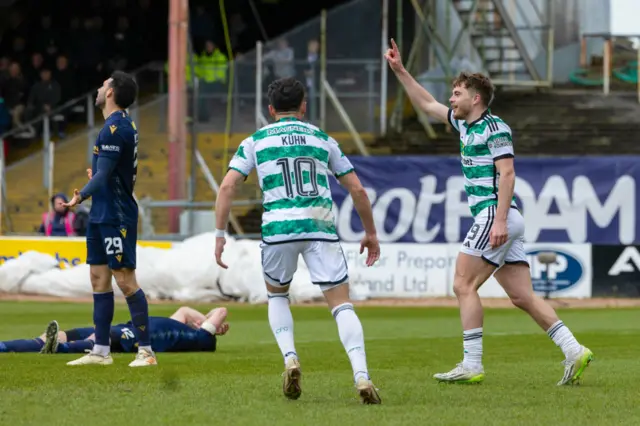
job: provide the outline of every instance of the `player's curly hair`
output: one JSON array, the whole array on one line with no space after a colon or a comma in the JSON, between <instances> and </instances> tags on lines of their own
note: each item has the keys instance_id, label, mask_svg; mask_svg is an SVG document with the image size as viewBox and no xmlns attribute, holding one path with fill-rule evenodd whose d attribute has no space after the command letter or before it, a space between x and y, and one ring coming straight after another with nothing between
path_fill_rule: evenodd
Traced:
<instances>
[{"instance_id":1,"label":"player's curly hair","mask_svg":"<svg viewBox=\"0 0 640 426\"><path fill-rule=\"evenodd\" d=\"M294 78L283 78L273 81L268 87L268 92L267 94L270 105L274 108L276 112L294 112L299 110L305 97L305 89L301 82Z\"/></svg>"},{"instance_id":2,"label":"player's curly hair","mask_svg":"<svg viewBox=\"0 0 640 426\"><path fill-rule=\"evenodd\" d=\"M463 87L469 90L472 90L479 94L481 99L485 106L489 106L493 100L494 96L494 87L489 77L488 77L481 73L474 73L462 72L453 80L452 87Z\"/></svg>"},{"instance_id":3,"label":"player's curly hair","mask_svg":"<svg viewBox=\"0 0 640 426\"><path fill-rule=\"evenodd\" d=\"M121 71L115 71L111 76L112 82L111 80L110 86L113 90L114 94L114 101L117 106L124 109L128 108L135 102L138 92L138 87L133 76Z\"/></svg>"}]
</instances>

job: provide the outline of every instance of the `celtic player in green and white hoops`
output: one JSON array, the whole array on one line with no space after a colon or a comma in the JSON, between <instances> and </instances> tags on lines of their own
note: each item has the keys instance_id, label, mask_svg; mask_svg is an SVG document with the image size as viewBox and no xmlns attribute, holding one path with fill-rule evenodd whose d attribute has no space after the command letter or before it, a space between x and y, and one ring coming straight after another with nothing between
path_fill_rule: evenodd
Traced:
<instances>
[{"instance_id":1,"label":"celtic player in green and white hoops","mask_svg":"<svg viewBox=\"0 0 640 426\"><path fill-rule=\"evenodd\" d=\"M460 133L460 145L462 168L465 179L465 189L474 223L463 242L456 264L454 291L458 299L463 330L464 357L462 362L449 372L434 375L435 379L446 382L471 383L483 381L485 376L482 361L483 309L477 290L493 274L515 305L529 314L548 334L565 355L565 372L558 385L572 384L578 381L593 357L592 352L577 341L569 329L559 319L553 308L533 292L529 268L524 247L524 220L516 205L513 195L515 183L514 154L511 130L500 118L492 114L488 108L494 94L493 86L489 78L481 74L462 73L454 80L450 108L437 102L405 69L395 42L391 40L392 47L385 54L387 61L406 91L414 106L429 115L448 123Z\"/></svg>"},{"instance_id":2,"label":"celtic player in green and white hoops","mask_svg":"<svg viewBox=\"0 0 640 426\"><path fill-rule=\"evenodd\" d=\"M302 121L306 108L304 86L292 77L272 82L268 89L269 110L276 122L264 127L243 141L230 163L228 172L221 185L216 204L216 260L221 267L226 268L221 258L225 242L225 230L235 187L255 168L263 194L262 239L262 265L268 293L268 313L270 325L284 358L285 368L283 388L284 395L290 399L298 399L301 394L301 369L294 343L293 320L289 305L288 291L301 254L307 266L312 282L321 288L337 324L340 338L352 364L356 388L364 404L380 404L381 400L368 374L362 326L349 299L348 273L346 261L335 228L328 174L332 173L351 195L355 207L363 223L365 235L361 243L361 253L367 248L367 265L372 266L379 258L380 250L369 199L350 162L340 149L337 142L315 126Z\"/></svg>"}]
</instances>

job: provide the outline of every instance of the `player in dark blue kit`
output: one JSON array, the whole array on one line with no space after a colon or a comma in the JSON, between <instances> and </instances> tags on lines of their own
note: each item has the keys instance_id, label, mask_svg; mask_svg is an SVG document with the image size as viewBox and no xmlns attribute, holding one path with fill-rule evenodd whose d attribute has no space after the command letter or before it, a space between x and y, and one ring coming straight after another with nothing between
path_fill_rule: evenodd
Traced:
<instances>
[{"instance_id":1,"label":"player in dark blue kit","mask_svg":"<svg viewBox=\"0 0 640 426\"><path fill-rule=\"evenodd\" d=\"M205 315L190 307L182 307L169 317L149 317L150 338L152 347L155 352L199 352L203 351L212 352L216 350L217 340L216 336L226 334L230 327L225 321L228 311L223 307L214 309ZM60 331L57 321L51 321L44 334L34 339L25 339L0 342L0 352L39 352L47 354L62 353L83 353L94 348L95 343L94 327L77 328L65 331ZM133 323L113 325L110 330L112 352L136 352L138 345L133 330Z\"/></svg>"},{"instance_id":2,"label":"player in dark blue kit","mask_svg":"<svg viewBox=\"0 0 640 426\"><path fill-rule=\"evenodd\" d=\"M72 207L91 197L92 201L87 232L87 262L90 266L90 274L94 295L94 305L95 345L90 353L67 365L113 364L110 354L110 330L114 312L114 296L112 286L112 275L125 296L130 310L134 333L140 345L135 360L128 365L135 367L156 365L157 361L150 343L148 305L143 291L138 286L135 273L136 259L138 207L133 194L137 171L138 132L126 109L135 102L138 88L132 76L116 70L97 92L96 106L102 110L106 122L99 134L93 149L93 159L89 183L81 190L74 190L74 197L65 206Z\"/></svg>"}]
</instances>

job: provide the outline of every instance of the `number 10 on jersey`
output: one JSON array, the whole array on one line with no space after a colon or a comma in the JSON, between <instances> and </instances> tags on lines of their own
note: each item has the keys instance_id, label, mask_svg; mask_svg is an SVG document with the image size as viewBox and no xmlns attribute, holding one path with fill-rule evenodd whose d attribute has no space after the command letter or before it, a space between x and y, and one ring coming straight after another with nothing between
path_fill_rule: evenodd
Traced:
<instances>
[{"instance_id":1,"label":"number 10 on jersey","mask_svg":"<svg viewBox=\"0 0 640 426\"><path fill-rule=\"evenodd\" d=\"M288 197L293 199L296 195L304 197L315 197L319 195L316 170L316 164L314 158L302 157L292 159L288 158L281 158L277 160L277 164L281 169L285 188ZM305 183L304 178L305 172L308 173L309 181Z\"/></svg>"}]
</instances>

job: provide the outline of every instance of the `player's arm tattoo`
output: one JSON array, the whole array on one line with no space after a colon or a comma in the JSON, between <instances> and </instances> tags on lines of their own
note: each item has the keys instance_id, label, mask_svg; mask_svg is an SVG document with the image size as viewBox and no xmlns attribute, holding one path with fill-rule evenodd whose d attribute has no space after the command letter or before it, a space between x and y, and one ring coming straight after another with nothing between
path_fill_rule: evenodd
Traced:
<instances>
[{"instance_id":1,"label":"player's arm tattoo","mask_svg":"<svg viewBox=\"0 0 640 426\"><path fill-rule=\"evenodd\" d=\"M117 161L108 157L99 157L97 163L97 169L96 173L80 192L82 198L81 202L89 198L100 188L106 185L109 177L117 165Z\"/></svg>"}]
</instances>

